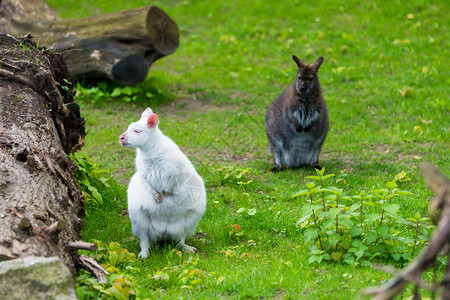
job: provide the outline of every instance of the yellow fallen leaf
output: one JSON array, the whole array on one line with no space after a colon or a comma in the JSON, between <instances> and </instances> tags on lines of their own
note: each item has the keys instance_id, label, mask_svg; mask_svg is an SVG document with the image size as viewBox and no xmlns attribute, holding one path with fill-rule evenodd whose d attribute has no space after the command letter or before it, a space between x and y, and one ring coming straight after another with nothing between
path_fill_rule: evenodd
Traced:
<instances>
[{"instance_id":1,"label":"yellow fallen leaf","mask_svg":"<svg viewBox=\"0 0 450 300\"><path fill-rule=\"evenodd\" d=\"M189 277L196 273L197 271L197 269L193 269L195 270L190 270L192 271L188 274L188 278Z\"/></svg>"},{"instance_id":2,"label":"yellow fallen leaf","mask_svg":"<svg viewBox=\"0 0 450 300\"><path fill-rule=\"evenodd\" d=\"M124 278L120 277L113 281L114 284L119 284L124 282Z\"/></svg>"},{"instance_id":3,"label":"yellow fallen leaf","mask_svg":"<svg viewBox=\"0 0 450 300\"><path fill-rule=\"evenodd\" d=\"M226 43L226 44L230 43L234 44L238 44L238 42L235 36L234 36L230 34L226 34L221 36L220 37L220 41L222 41Z\"/></svg>"},{"instance_id":4,"label":"yellow fallen leaf","mask_svg":"<svg viewBox=\"0 0 450 300\"><path fill-rule=\"evenodd\" d=\"M424 68L423 66L421 70L423 74L428 74L429 70L427 66L424 66Z\"/></svg>"},{"instance_id":5,"label":"yellow fallen leaf","mask_svg":"<svg viewBox=\"0 0 450 300\"><path fill-rule=\"evenodd\" d=\"M119 273L119 269L117 269L117 268L113 266L110 266L105 269L105 270L110 273Z\"/></svg>"},{"instance_id":6,"label":"yellow fallen leaf","mask_svg":"<svg viewBox=\"0 0 450 300\"><path fill-rule=\"evenodd\" d=\"M325 34L321 31L318 31L317 34L317 39L319 40L323 40L325 38Z\"/></svg>"},{"instance_id":7,"label":"yellow fallen leaf","mask_svg":"<svg viewBox=\"0 0 450 300\"><path fill-rule=\"evenodd\" d=\"M218 252L220 253L224 253L226 258L231 257L234 255L234 251L232 250L226 249L228 250L222 250Z\"/></svg>"},{"instance_id":8,"label":"yellow fallen leaf","mask_svg":"<svg viewBox=\"0 0 450 300\"><path fill-rule=\"evenodd\" d=\"M413 155L413 158L417 160L423 159L422 158L422 157L417 155Z\"/></svg>"},{"instance_id":9,"label":"yellow fallen leaf","mask_svg":"<svg viewBox=\"0 0 450 300\"><path fill-rule=\"evenodd\" d=\"M420 126L414 126L413 130L415 131L413 132L422 132L422 127Z\"/></svg>"},{"instance_id":10,"label":"yellow fallen leaf","mask_svg":"<svg viewBox=\"0 0 450 300\"><path fill-rule=\"evenodd\" d=\"M415 16L411 13L410 12L407 16L408 19L413 19L414 17Z\"/></svg>"},{"instance_id":11,"label":"yellow fallen leaf","mask_svg":"<svg viewBox=\"0 0 450 300\"><path fill-rule=\"evenodd\" d=\"M402 182L406 182L412 180L406 175L408 174L404 171L401 172L394 176L394 182L398 182L396 181Z\"/></svg>"},{"instance_id":12,"label":"yellow fallen leaf","mask_svg":"<svg viewBox=\"0 0 450 300\"><path fill-rule=\"evenodd\" d=\"M425 124L428 124L432 123L432 120L427 121L429 120L420 119L421 122Z\"/></svg>"},{"instance_id":13,"label":"yellow fallen leaf","mask_svg":"<svg viewBox=\"0 0 450 300\"><path fill-rule=\"evenodd\" d=\"M409 44L410 42L410 40L408 39L395 39L393 42L394 45L405 44Z\"/></svg>"},{"instance_id":14,"label":"yellow fallen leaf","mask_svg":"<svg viewBox=\"0 0 450 300\"><path fill-rule=\"evenodd\" d=\"M414 89L410 87L404 86L406 87L404 87L400 90L399 91L402 97L404 97L413 93L414 91Z\"/></svg>"},{"instance_id":15,"label":"yellow fallen leaf","mask_svg":"<svg viewBox=\"0 0 450 300\"><path fill-rule=\"evenodd\" d=\"M222 283L224 281L225 277L226 276L222 276L218 278L216 285L218 285Z\"/></svg>"}]
</instances>

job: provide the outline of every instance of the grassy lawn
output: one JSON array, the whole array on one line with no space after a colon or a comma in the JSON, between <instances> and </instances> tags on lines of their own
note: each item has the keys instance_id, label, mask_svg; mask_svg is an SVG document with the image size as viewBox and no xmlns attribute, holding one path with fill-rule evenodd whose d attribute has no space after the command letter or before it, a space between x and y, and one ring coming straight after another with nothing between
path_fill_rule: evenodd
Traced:
<instances>
[{"instance_id":1,"label":"grassy lawn","mask_svg":"<svg viewBox=\"0 0 450 300\"><path fill-rule=\"evenodd\" d=\"M125 295L127 286L132 286L138 298L260 298L313 299L356 299L363 288L384 283L393 275L373 268L374 263L388 263L402 268L414 256L423 245L432 230L431 221L424 219L420 221L422 241L414 240L416 229L401 220L426 218L429 198L433 195L425 186L419 167L424 161L434 164L445 174L449 174L449 33L448 1L301 1L156 1L47 0L65 18L75 18L153 4L161 8L178 23L180 31L180 46L175 53L154 63L147 79L132 89L138 98L128 103L124 97L94 99L97 93L80 92L79 102L89 130L82 152L109 173L100 175L111 179L108 186L98 185L104 204L89 201L83 237L86 241L119 242L97 252L97 258L108 267ZM172 245L158 245L142 263L130 254L118 261L114 255L139 252L139 241L131 235L131 225L126 212L126 186L134 170L134 151L120 146L118 136L150 105L159 116L161 130L175 141L191 160L206 183L208 203L206 212L197 229L198 234L186 241L201 251L192 256L177 252ZM295 79L296 69L292 54L311 64L319 56L325 57L319 75L330 118L330 129L319 159L327 174L335 174L323 184L341 189L342 205L349 208L362 202L358 198L380 189L408 191L413 194L396 193L389 204L392 210L384 228L369 224L371 216L381 218L385 199L380 196L364 199L364 224L379 236L369 244L370 231L359 233L341 227L351 238L349 247L345 247L343 239L333 244L331 234L325 228L326 214L318 215L324 222L317 228L313 216L299 222L308 212L308 196L291 197L300 191L308 190L316 171L308 168L271 173L272 160L267 150L264 116L269 103ZM110 285L95 289L91 286L91 297L100 289L116 297ZM318 238L311 235L317 229L329 245L320 245ZM350 217L351 208L345 213L356 223L358 210ZM314 195L315 204L322 204L321 193ZM107 93L114 89L110 84L99 87ZM411 298L413 287L409 286L403 297ZM360 241L369 249L357 248L353 241ZM405 239L400 250L394 239ZM386 183L395 181L396 188L386 188ZM333 198L329 196L327 205L333 207ZM374 244L386 245L382 252ZM444 267L441 263L437 268L440 275Z\"/></svg>"}]
</instances>

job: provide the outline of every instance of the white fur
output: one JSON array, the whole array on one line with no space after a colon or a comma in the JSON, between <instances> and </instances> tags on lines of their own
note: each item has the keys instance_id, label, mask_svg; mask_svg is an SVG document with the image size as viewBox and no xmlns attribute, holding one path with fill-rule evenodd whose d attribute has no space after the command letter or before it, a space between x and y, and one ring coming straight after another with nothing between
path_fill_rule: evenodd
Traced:
<instances>
[{"instance_id":1,"label":"white fur","mask_svg":"<svg viewBox=\"0 0 450 300\"><path fill-rule=\"evenodd\" d=\"M139 257L146 258L152 242L170 240L178 242L178 247L185 252L194 253L196 249L185 244L185 238L195 233L196 228L205 210L206 204L206 193L203 181L189 160L174 142L159 130L156 116L156 125L147 121L155 114L148 108L143 112L140 120L130 124L126 132L119 137L122 145L136 148L136 172L131 179L128 188L128 210L133 232L140 240L141 251ZM159 194L162 199L160 203L156 199Z\"/></svg>"},{"instance_id":2,"label":"white fur","mask_svg":"<svg viewBox=\"0 0 450 300\"><path fill-rule=\"evenodd\" d=\"M293 113L293 117L298 120L299 124L300 125L304 128L308 127L311 124L317 120L320 116L317 110L311 110L309 114L306 110L306 112L303 110L295 110ZM294 130L296 129L295 127Z\"/></svg>"}]
</instances>

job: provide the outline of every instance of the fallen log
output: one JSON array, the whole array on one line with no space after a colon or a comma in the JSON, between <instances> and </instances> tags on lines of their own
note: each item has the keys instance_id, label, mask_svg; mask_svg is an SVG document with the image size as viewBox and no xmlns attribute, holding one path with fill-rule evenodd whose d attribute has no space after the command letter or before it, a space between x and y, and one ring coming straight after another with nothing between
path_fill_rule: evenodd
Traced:
<instances>
[{"instance_id":1,"label":"fallen log","mask_svg":"<svg viewBox=\"0 0 450 300\"><path fill-rule=\"evenodd\" d=\"M433 166L426 164L421 167L428 186L436 195L431 201L429 208L429 214L433 217L437 210L441 209L437 226L427 246L418 257L407 266L396 276L381 287L366 288L362 293L372 295L374 300L383 300L392 299L397 295L403 291L407 284L411 282L416 284L416 286L423 286L421 276L435 261L438 255L442 250L444 255L448 255L450 251L449 245L450 241L450 181ZM450 299L450 265L447 264L446 272L440 285L443 289L440 299ZM416 295L414 299L421 299L420 296ZM437 292L433 290L434 295Z\"/></svg>"},{"instance_id":2,"label":"fallen log","mask_svg":"<svg viewBox=\"0 0 450 300\"><path fill-rule=\"evenodd\" d=\"M85 134L84 123L77 104L73 102L73 88L74 78L69 74L61 56L50 52L34 43L29 36L17 39L0 33L0 201L0 261L21 257L36 256L59 256L74 274L79 256L74 248L68 247L71 243L80 239L83 224L84 198L72 173L78 166L67 156L83 146Z\"/></svg>"},{"instance_id":3,"label":"fallen log","mask_svg":"<svg viewBox=\"0 0 450 300\"><path fill-rule=\"evenodd\" d=\"M177 24L162 10L155 6L151 5L129 10L77 19L61 19L54 10L50 8L44 0L1 0L0 5L0 31L18 37L31 33L40 44L49 46L53 44L56 52L62 53L71 73L80 81L98 81L108 79L126 85L134 85L144 80L153 62L174 52L179 46L179 32Z\"/></svg>"}]
</instances>

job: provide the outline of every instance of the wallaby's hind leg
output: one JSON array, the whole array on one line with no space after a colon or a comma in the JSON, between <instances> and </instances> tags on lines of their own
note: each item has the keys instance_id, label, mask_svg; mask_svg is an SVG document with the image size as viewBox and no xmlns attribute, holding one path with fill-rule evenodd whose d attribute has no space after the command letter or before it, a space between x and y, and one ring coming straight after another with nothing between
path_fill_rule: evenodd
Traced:
<instances>
[{"instance_id":1,"label":"wallaby's hind leg","mask_svg":"<svg viewBox=\"0 0 450 300\"><path fill-rule=\"evenodd\" d=\"M146 259L148 255L150 246L150 243L148 234L145 232L141 233L139 237L140 239L140 246L141 250L138 256L138 258Z\"/></svg>"},{"instance_id":2,"label":"wallaby's hind leg","mask_svg":"<svg viewBox=\"0 0 450 300\"><path fill-rule=\"evenodd\" d=\"M186 253L194 254L198 250L195 247L189 246L185 244L185 240L184 238L180 240L177 245L178 249Z\"/></svg>"},{"instance_id":3,"label":"wallaby's hind leg","mask_svg":"<svg viewBox=\"0 0 450 300\"><path fill-rule=\"evenodd\" d=\"M311 166L315 169L321 170L322 168L319 164L318 162L319 152L318 150L316 154L315 152L311 161Z\"/></svg>"},{"instance_id":4,"label":"wallaby's hind leg","mask_svg":"<svg viewBox=\"0 0 450 300\"><path fill-rule=\"evenodd\" d=\"M281 161L281 155L277 152L274 151L273 153L274 157L274 165L272 169L271 170L272 172L276 172L281 170L282 166Z\"/></svg>"},{"instance_id":5,"label":"wallaby's hind leg","mask_svg":"<svg viewBox=\"0 0 450 300\"><path fill-rule=\"evenodd\" d=\"M281 160L282 154L282 150L274 146L269 146L270 152L272 152L274 160L274 165L271 171L274 172L281 170L282 166Z\"/></svg>"},{"instance_id":6,"label":"wallaby's hind leg","mask_svg":"<svg viewBox=\"0 0 450 300\"><path fill-rule=\"evenodd\" d=\"M274 172L281 170L282 166L281 161L282 149L279 148L274 140L274 138L268 133L267 135L269 143L269 152L273 154L274 161L274 165L271 171Z\"/></svg>"}]
</instances>

